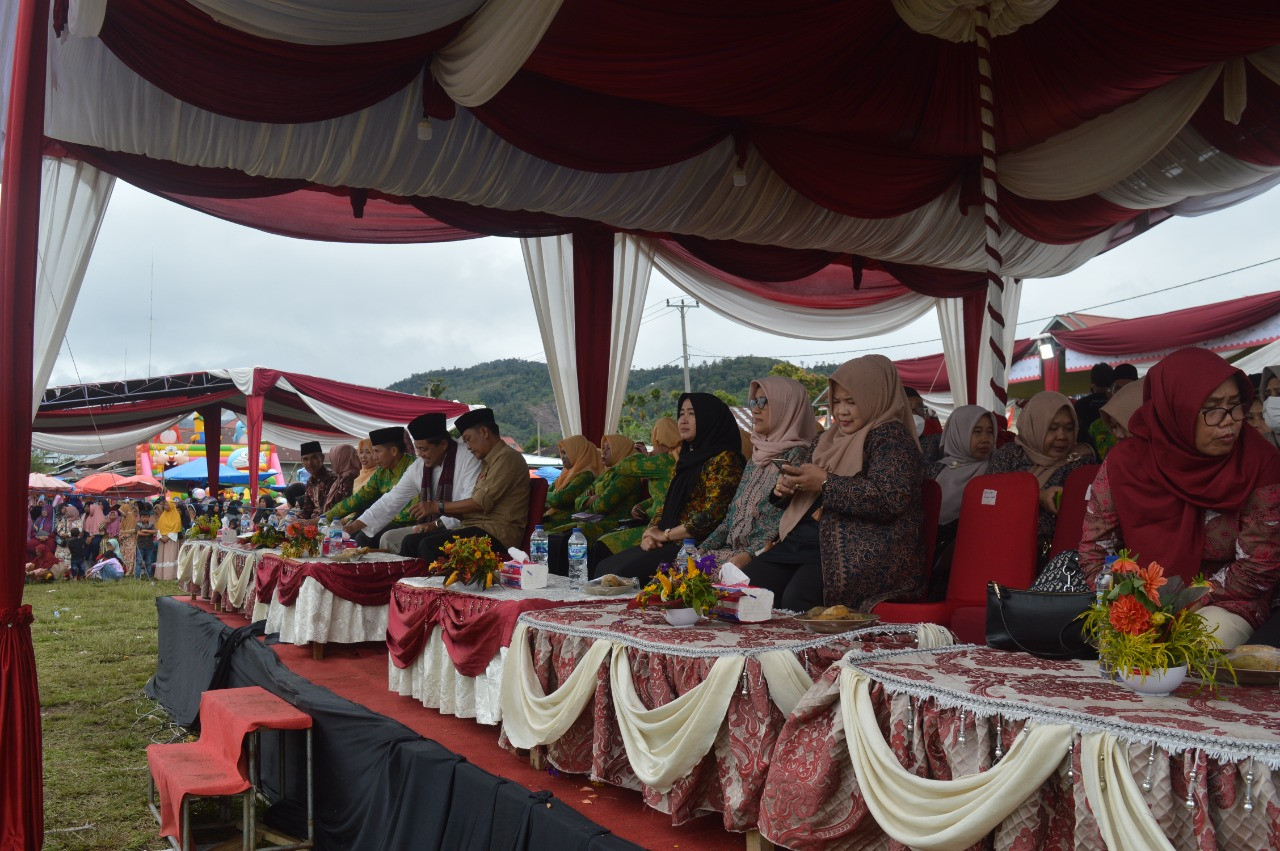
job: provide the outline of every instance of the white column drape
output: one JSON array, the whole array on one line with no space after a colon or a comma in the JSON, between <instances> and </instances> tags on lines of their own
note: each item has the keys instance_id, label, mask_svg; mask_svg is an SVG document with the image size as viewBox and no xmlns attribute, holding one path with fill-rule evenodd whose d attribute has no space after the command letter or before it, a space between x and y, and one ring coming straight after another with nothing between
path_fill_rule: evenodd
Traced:
<instances>
[{"instance_id":1,"label":"white column drape","mask_svg":"<svg viewBox=\"0 0 1280 851\"><path fill-rule=\"evenodd\" d=\"M1005 276L1002 300L1002 313L1004 317L1004 331L1002 343L1002 349L1007 358L1011 359L1016 338L1016 329L1022 291L1021 281ZM985 350L978 357L977 404L993 411L999 411L1003 406L991 388L992 372L992 359ZM986 348L990 333L990 316L984 313L980 344ZM1005 371L1005 387L1007 388L1008 372L1007 367Z\"/></svg>"},{"instance_id":2,"label":"white column drape","mask_svg":"<svg viewBox=\"0 0 1280 851\"><path fill-rule=\"evenodd\" d=\"M579 661L572 674L550 696L545 693L537 677L528 645L528 627L519 623L513 633L502 676L501 703L504 732L513 747L527 749L558 740L578 718L595 691L597 671L608 658L613 648L609 641L596 640Z\"/></svg>"},{"instance_id":3,"label":"white column drape","mask_svg":"<svg viewBox=\"0 0 1280 851\"><path fill-rule=\"evenodd\" d=\"M527 274L552 384L562 435L572 435L581 432L581 417L577 389L576 339L574 319L572 235L521 239Z\"/></svg>"},{"instance_id":4,"label":"white column drape","mask_svg":"<svg viewBox=\"0 0 1280 851\"><path fill-rule=\"evenodd\" d=\"M650 241L629 235L617 234L615 239L613 273L614 277L611 328L611 343L606 415L604 430L606 434L616 432L627 389L627 385L652 271L652 253Z\"/></svg>"},{"instance_id":5,"label":"white column drape","mask_svg":"<svg viewBox=\"0 0 1280 851\"><path fill-rule=\"evenodd\" d=\"M938 299L937 313L953 407L966 404L967 371L966 367L963 304L962 299ZM992 366L987 347L991 321L989 315L984 312L982 326L978 340L983 349L978 358L977 397L974 403L996 411L1002 407L990 386ZM1001 308L1005 321L1002 348L1008 358L1012 358L1017 328L1017 320L1022 290L1022 282L1005 276Z\"/></svg>"},{"instance_id":6,"label":"white column drape","mask_svg":"<svg viewBox=\"0 0 1280 851\"><path fill-rule=\"evenodd\" d=\"M1147 805L1130 769L1127 745L1110 734L1095 732L1081 736L1081 766L1086 794L1106 847L1115 851L1173 851L1174 847L1166 837Z\"/></svg>"},{"instance_id":7,"label":"white column drape","mask_svg":"<svg viewBox=\"0 0 1280 851\"><path fill-rule=\"evenodd\" d=\"M3 162L7 129L7 118L12 80L13 63L16 47L18 10L20 4L16 2L6 2L0 5L0 166Z\"/></svg>"},{"instance_id":8,"label":"white column drape","mask_svg":"<svg viewBox=\"0 0 1280 851\"><path fill-rule=\"evenodd\" d=\"M33 336L33 385L32 414L34 418L63 340L116 179L83 162L44 157L43 163L37 281Z\"/></svg>"},{"instance_id":9,"label":"white column drape","mask_svg":"<svg viewBox=\"0 0 1280 851\"><path fill-rule=\"evenodd\" d=\"M964 320L963 299L938 299L936 311L939 327L953 408L967 403L967 367L965 353ZM986 337L981 338L984 344Z\"/></svg>"}]
</instances>

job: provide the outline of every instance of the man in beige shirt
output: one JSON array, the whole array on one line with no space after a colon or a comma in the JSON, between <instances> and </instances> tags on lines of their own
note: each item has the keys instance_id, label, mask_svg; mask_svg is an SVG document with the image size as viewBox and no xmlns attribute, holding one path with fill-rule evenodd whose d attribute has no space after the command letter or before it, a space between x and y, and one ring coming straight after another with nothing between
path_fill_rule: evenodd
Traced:
<instances>
[{"instance_id":1,"label":"man in beige shirt","mask_svg":"<svg viewBox=\"0 0 1280 851\"><path fill-rule=\"evenodd\" d=\"M485 408L471 411L459 417L455 423L465 446L481 463L481 469L469 498L448 501L440 500L434 505L420 506L418 532L403 539L401 554L432 561L437 558L442 546L455 537L488 536L495 552L505 557L508 547L522 547L527 526L530 495L529 474L523 456L503 441L492 410ZM437 517L459 518L463 525L455 529L434 529L431 522Z\"/></svg>"}]
</instances>

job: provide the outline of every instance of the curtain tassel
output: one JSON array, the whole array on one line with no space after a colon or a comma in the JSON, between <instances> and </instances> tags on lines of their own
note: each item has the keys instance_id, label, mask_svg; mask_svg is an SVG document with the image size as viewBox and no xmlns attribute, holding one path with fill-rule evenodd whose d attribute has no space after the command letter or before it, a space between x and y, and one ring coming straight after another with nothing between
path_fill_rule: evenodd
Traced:
<instances>
[{"instance_id":1,"label":"curtain tassel","mask_svg":"<svg viewBox=\"0 0 1280 851\"><path fill-rule=\"evenodd\" d=\"M425 116L417 123L417 138L421 141L430 141L432 138L432 125L429 117Z\"/></svg>"}]
</instances>

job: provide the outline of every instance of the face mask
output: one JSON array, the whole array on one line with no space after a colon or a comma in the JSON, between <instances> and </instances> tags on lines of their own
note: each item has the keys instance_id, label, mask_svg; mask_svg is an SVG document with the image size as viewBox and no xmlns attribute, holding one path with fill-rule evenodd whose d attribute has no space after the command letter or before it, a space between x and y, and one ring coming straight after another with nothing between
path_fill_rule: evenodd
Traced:
<instances>
[{"instance_id":1,"label":"face mask","mask_svg":"<svg viewBox=\"0 0 1280 851\"><path fill-rule=\"evenodd\" d=\"M1266 425L1274 431L1280 430L1280 397L1273 397L1265 400L1263 407L1263 415Z\"/></svg>"},{"instance_id":2,"label":"face mask","mask_svg":"<svg viewBox=\"0 0 1280 851\"><path fill-rule=\"evenodd\" d=\"M922 435L925 427L925 422L924 418L918 415L913 415L913 420L915 425L917 436Z\"/></svg>"}]
</instances>

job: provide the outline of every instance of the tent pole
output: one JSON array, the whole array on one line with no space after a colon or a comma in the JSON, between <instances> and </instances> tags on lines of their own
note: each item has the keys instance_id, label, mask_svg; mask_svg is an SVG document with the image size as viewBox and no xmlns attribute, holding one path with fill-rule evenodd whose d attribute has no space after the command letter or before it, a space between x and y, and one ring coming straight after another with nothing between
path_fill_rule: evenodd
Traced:
<instances>
[{"instance_id":1,"label":"tent pole","mask_svg":"<svg viewBox=\"0 0 1280 851\"><path fill-rule=\"evenodd\" d=\"M222 409L221 405L210 405L201 408L197 411L204 420L205 426L205 454L209 496L216 496L219 485L219 479L221 444L221 421Z\"/></svg>"},{"instance_id":2,"label":"tent pole","mask_svg":"<svg viewBox=\"0 0 1280 851\"><path fill-rule=\"evenodd\" d=\"M42 145L50 0L19 0L0 198L0 352L5 368L0 371L0 696L0 738L5 744L5 758L0 763L0 822L6 849L39 849L44 833L41 726L35 661L30 625L32 618L30 606L22 604L25 546L22 521L26 510L26 490L31 448L34 313L41 198Z\"/></svg>"}]
</instances>

